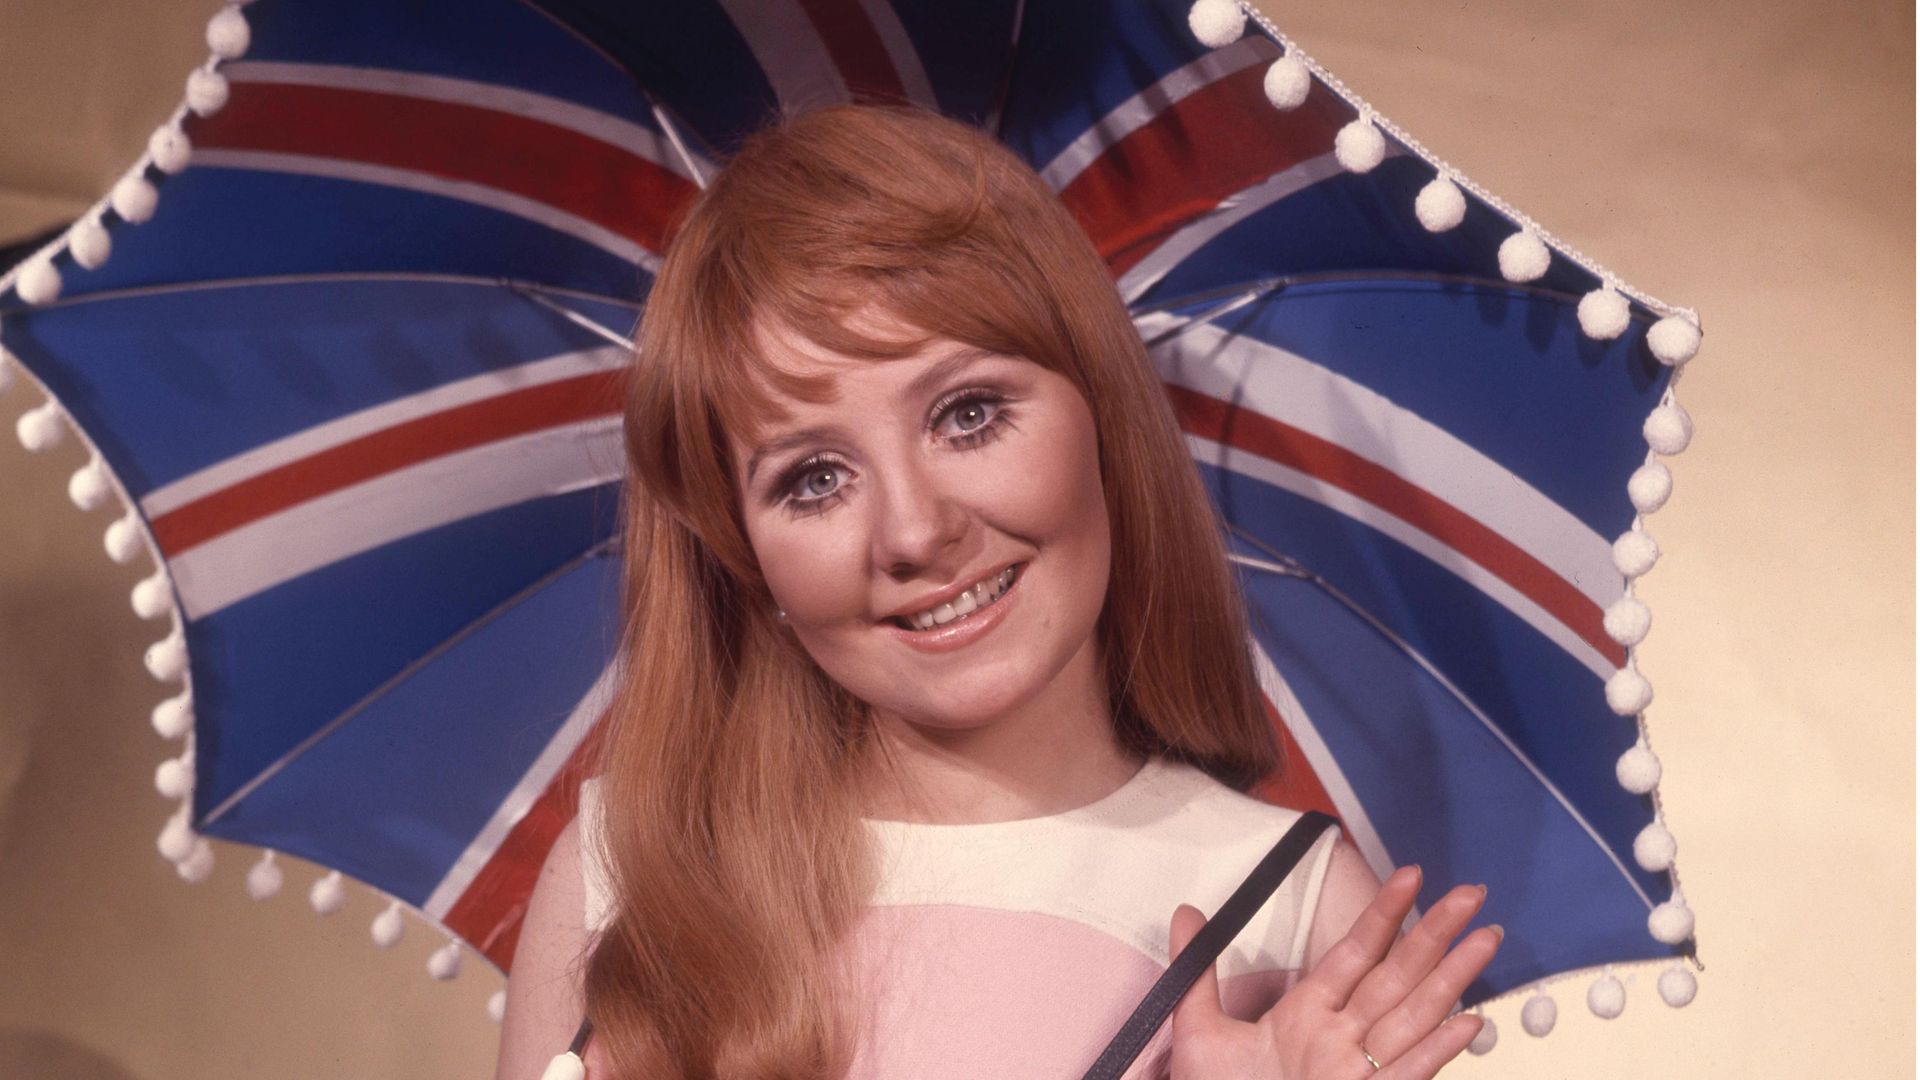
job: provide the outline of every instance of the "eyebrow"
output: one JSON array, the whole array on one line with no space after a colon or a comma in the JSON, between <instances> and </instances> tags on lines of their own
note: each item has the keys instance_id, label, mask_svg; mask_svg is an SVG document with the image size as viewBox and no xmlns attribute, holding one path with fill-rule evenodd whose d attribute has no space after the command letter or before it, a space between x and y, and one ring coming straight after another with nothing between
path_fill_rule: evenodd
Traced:
<instances>
[{"instance_id":1,"label":"eyebrow","mask_svg":"<svg viewBox=\"0 0 1920 1080\"><path fill-rule=\"evenodd\" d=\"M965 347L954 351L933 364L910 382L903 392L906 397L923 396L933 386L948 379L960 370L977 361L1004 355L993 350L976 347ZM778 436L759 445L749 457L746 468L747 481L751 482L761 464L765 459L809 443L827 439L838 433L836 428L816 426L798 430Z\"/></svg>"}]
</instances>

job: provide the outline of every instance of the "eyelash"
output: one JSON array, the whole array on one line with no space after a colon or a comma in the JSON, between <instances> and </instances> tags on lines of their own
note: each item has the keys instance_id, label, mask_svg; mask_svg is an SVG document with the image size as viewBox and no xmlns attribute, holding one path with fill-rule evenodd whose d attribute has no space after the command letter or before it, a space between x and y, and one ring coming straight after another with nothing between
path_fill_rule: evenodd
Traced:
<instances>
[{"instance_id":1,"label":"eyelash","mask_svg":"<svg viewBox=\"0 0 1920 1080\"><path fill-rule=\"evenodd\" d=\"M940 420L964 405L979 404L994 406L992 414L977 427L943 439L951 447L964 450L978 449L1011 428L1011 411L1003 395L990 389L977 387L954 391L937 401L931 411L937 428ZM801 479L813 471L828 465L845 468L844 462L833 454L814 454L796 463L782 474L775 487L777 501L796 519L823 514L843 499L846 484L842 483L826 495L813 498L798 498L791 493Z\"/></svg>"}]
</instances>

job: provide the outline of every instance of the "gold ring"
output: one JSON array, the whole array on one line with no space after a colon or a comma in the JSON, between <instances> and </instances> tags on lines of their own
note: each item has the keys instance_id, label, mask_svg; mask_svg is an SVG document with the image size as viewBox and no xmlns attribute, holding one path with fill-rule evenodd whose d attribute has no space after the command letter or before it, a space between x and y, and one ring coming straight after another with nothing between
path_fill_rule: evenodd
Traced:
<instances>
[{"instance_id":1,"label":"gold ring","mask_svg":"<svg viewBox=\"0 0 1920 1080\"><path fill-rule=\"evenodd\" d=\"M1376 1072L1382 1068L1381 1063L1376 1060L1362 1045L1360 1049L1363 1055Z\"/></svg>"}]
</instances>

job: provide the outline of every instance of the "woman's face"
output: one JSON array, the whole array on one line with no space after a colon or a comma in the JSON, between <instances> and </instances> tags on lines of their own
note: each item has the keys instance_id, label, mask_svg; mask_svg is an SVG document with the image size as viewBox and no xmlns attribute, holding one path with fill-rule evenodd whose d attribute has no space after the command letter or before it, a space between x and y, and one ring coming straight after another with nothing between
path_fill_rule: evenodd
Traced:
<instances>
[{"instance_id":1,"label":"woman's face","mask_svg":"<svg viewBox=\"0 0 1920 1080\"><path fill-rule=\"evenodd\" d=\"M818 404L770 391L784 415L732 442L746 532L772 595L804 649L831 678L882 713L921 725L955 730L983 725L1038 698L1071 663L1086 677L1099 654L1093 638L1108 584L1110 543L1093 420L1085 401L1066 378L1018 356L987 354L941 338L907 359L876 362L844 357L792 335L769 332L761 337L767 357L785 370L831 379L832 396ZM881 334L902 329L881 321Z\"/></svg>"}]
</instances>

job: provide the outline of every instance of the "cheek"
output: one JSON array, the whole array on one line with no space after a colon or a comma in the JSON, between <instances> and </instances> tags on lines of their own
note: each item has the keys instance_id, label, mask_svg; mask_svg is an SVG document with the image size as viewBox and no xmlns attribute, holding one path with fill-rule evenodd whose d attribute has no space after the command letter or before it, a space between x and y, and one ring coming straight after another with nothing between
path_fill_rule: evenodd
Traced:
<instances>
[{"instance_id":1,"label":"cheek","mask_svg":"<svg viewBox=\"0 0 1920 1080\"><path fill-rule=\"evenodd\" d=\"M820 520L770 520L748 528L748 536L767 586L793 622L833 617L858 604L864 579L865 551L850 530L822 526Z\"/></svg>"}]
</instances>

